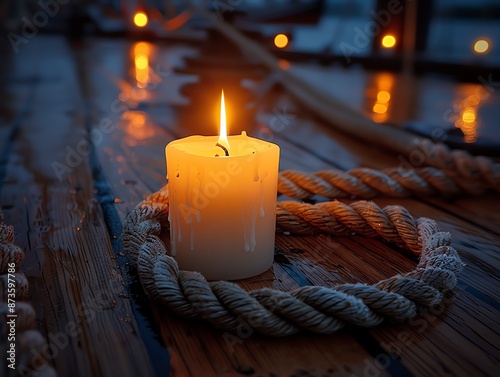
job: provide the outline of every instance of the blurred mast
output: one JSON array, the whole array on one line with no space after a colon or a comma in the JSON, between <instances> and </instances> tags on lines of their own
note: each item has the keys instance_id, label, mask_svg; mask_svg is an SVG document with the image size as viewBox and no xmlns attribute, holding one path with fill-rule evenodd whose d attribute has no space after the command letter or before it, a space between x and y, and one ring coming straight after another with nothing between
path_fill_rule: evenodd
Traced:
<instances>
[{"instance_id":1,"label":"blurred mast","mask_svg":"<svg viewBox=\"0 0 500 377\"><path fill-rule=\"evenodd\" d=\"M403 75L410 75L413 71L415 56L417 26L417 18L424 15L419 15L418 8L418 4L419 0L406 0L405 5L402 42L403 46Z\"/></svg>"}]
</instances>

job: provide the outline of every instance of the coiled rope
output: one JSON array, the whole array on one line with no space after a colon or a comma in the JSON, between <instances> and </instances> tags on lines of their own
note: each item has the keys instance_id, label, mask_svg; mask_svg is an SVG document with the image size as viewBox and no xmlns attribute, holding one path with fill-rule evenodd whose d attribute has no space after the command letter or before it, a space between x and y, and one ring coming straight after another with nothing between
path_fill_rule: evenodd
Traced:
<instances>
[{"instance_id":1,"label":"coiled rope","mask_svg":"<svg viewBox=\"0 0 500 377\"><path fill-rule=\"evenodd\" d=\"M404 321L416 316L418 307L430 307L441 302L445 293L457 287L457 274L462 270L462 262L455 249L451 247L449 233L439 231L435 221L425 218L414 218L402 206L389 206L382 209L372 202L360 201L347 205L336 201L312 205L307 203L285 202L278 203L277 214L277 228L299 234L309 234L320 231L335 235L345 235L353 232L368 237L379 237L410 250L421 259L413 271L386 279L372 285L360 284L344 284L331 288L319 286L306 286L286 292L265 288L247 292L236 284L224 281L208 282L200 273L180 270L174 258L169 255L169 247L158 237L168 229L168 187L166 186L149 196L130 213L126 220L123 232L123 241L125 249L135 260L142 285L151 299L165 306L180 317L206 320L215 327L227 331L234 331L243 321L255 331L268 336L287 336L302 330L325 334L336 332L348 324L366 327L378 326L383 320Z\"/></svg>"}]
</instances>

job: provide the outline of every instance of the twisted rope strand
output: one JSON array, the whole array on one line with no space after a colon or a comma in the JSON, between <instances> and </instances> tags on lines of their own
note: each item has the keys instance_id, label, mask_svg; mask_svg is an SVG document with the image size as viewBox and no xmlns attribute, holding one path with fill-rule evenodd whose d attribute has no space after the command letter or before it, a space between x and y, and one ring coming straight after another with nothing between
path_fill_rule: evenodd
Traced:
<instances>
[{"instance_id":1,"label":"twisted rope strand","mask_svg":"<svg viewBox=\"0 0 500 377\"><path fill-rule=\"evenodd\" d=\"M440 143L435 143L428 139L422 139L417 144L417 150L424 159L424 162L428 165L438 169L442 169L447 175L455 176L462 181L472 180L477 181L479 185L483 185L496 191L500 191L500 164L494 162L489 158L482 156L474 156L463 150L452 150L446 144Z\"/></svg>"},{"instance_id":2,"label":"twisted rope strand","mask_svg":"<svg viewBox=\"0 0 500 377\"><path fill-rule=\"evenodd\" d=\"M454 170L444 170L433 167L426 167L414 169L394 168L379 170L367 168L357 168L345 171L335 169L319 171L314 173L305 173L292 170L286 170L279 173L278 194L302 200L318 195L330 198L354 197L368 199L380 195L384 195L392 197L407 197L413 195L423 195L427 196L441 194L452 196L463 194L478 195L488 190L500 191L500 164L494 164L488 159L479 159L476 168L483 173L484 177L472 175L471 168L466 168L461 158L457 158L461 163L463 172L469 174L466 179Z\"/></svg>"},{"instance_id":3,"label":"twisted rope strand","mask_svg":"<svg viewBox=\"0 0 500 377\"><path fill-rule=\"evenodd\" d=\"M348 324L366 327L378 325L384 320L403 321L413 318L417 313L417 307L428 307L440 303L445 292L455 288L462 263L457 253L450 245L450 234L439 231L435 221L425 218L415 219L401 206L389 206L382 209L372 202L361 201L348 205L335 201L313 205L305 203L281 202L277 209L277 225L279 229L301 234L308 234L321 231L336 235L346 235L354 232L369 237L379 237L407 248L420 257L420 261L414 270L402 275L396 275L372 285L360 284L345 284L334 287L306 286L287 292L266 288L246 292L236 284L222 281L208 283L200 273L179 270L177 263L169 254L169 247L157 236L169 226L165 219L168 212L168 190L165 186L160 191L149 196L127 217L123 235L125 249L137 263L140 279L146 292L150 297L181 317L206 320L217 328L228 331L234 331L243 323L259 333L271 336L287 336L302 330L325 334L336 332ZM307 186L307 190L321 190L325 193L329 190L325 185L316 180ZM379 175L374 180L377 184L386 179ZM367 185L366 193L374 192ZM295 175L287 173L286 179Z\"/></svg>"},{"instance_id":4,"label":"twisted rope strand","mask_svg":"<svg viewBox=\"0 0 500 377\"><path fill-rule=\"evenodd\" d=\"M15 370L10 369L7 362L2 363L3 375L25 375L29 370L29 375L35 377L56 377L56 372L41 355L47 344L45 339L38 331L32 330L35 326L35 311L31 305L23 301L27 299L28 291L28 281L26 277L19 269L24 259L24 253L20 247L14 244L14 227L5 224L2 216L0 213L0 337L2 341L0 348L2 355L6 355L11 342L7 342L8 329L7 322L13 319L8 316L13 314L10 298L12 293L8 288L13 279L15 283L15 303L16 357ZM15 272L11 273L13 268Z\"/></svg>"},{"instance_id":5,"label":"twisted rope strand","mask_svg":"<svg viewBox=\"0 0 500 377\"><path fill-rule=\"evenodd\" d=\"M333 235L347 235L355 233L368 237L380 237L387 241L409 249L416 253L420 252L421 246L418 236L417 223L407 210L400 206L388 206L382 209L372 202L360 201L347 205L337 201L326 202L313 205L312 204L287 201L278 203L277 210L277 226L280 231L288 231L295 234L312 234L322 232Z\"/></svg>"}]
</instances>

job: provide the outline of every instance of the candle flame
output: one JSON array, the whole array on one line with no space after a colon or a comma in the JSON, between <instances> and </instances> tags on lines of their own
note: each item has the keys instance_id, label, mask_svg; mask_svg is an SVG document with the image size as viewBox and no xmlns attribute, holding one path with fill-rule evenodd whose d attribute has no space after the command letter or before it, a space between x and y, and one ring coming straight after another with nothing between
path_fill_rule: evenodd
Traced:
<instances>
[{"instance_id":1,"label":"candle flame","mask_svg":"<svg viewBox=\"0 0 500 377\"><path fill-rule=\"evenodd\" d=\"M222 145L228 149L229 151L229 144L227 136L226 117L226 113L224 96L224 92L223 89L221 94L220 115L220 124L219 139L218 143Z\"/></svg>"}]
</instances>

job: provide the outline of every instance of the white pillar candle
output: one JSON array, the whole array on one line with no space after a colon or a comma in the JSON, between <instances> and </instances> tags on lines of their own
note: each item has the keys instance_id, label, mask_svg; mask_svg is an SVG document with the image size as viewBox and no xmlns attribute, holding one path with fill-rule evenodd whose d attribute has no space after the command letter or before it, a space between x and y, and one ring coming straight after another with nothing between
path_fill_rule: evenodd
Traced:
<instances>
[{"instance_id":1,"label":"white pillar candle","mask_svg":"<svg viewBox=\"0 0 500 377\"><path fill-rule=\"evenodd\" d=\"M211 136L192 136L169 143L166 148L167 176L169 187L169 212L171 247L172 255L177 261L181 269L201 272L208 280L232 280L246 278L260 274L272 266L274 253L279 150L277 145L249 137L244 132L240 135L225 137ZM229 150L229 156L225 156L224 149L216 145L224 143Z\"/></svg>"}]
</instances>

